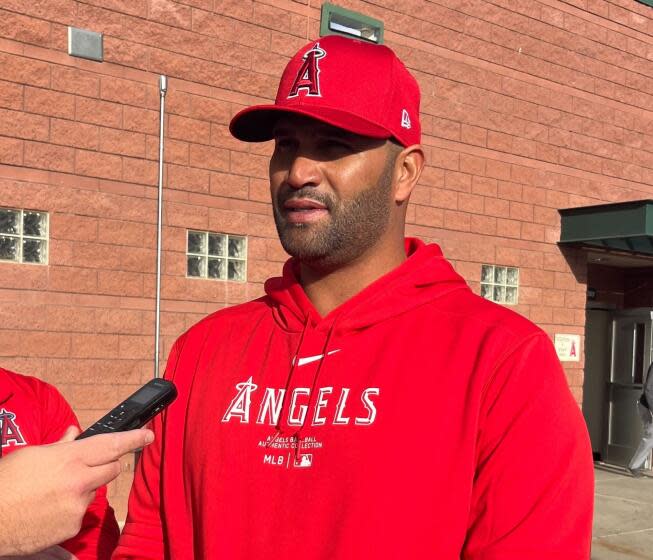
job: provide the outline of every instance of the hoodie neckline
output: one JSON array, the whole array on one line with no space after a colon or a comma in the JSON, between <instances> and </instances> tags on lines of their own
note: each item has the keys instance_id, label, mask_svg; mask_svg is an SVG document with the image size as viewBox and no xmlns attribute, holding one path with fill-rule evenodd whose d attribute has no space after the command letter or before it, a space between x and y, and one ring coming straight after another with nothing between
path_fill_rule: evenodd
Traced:
<instances>
[{"instance_id":1,"label":"hoodie neckline","mask_svg":"<svg viewBox=\"0 0 653 560\"><path fill-rule=\"evenodd\" d=\"M299 262L293 257L285 263L282 276L269 279L265 285L266 294L272 300L275 318L283 329L293 332L299 332L307 326L314 329L328 331L336 321L339 329L352 330L365 327L448 293L454 289L468 288L466 284L446 260L438 244L426 244L417 238L405 238L405 246L407 258L397 267L383 275L323 317L316 310L299 281Z\"/></svg>"}]
</instances>

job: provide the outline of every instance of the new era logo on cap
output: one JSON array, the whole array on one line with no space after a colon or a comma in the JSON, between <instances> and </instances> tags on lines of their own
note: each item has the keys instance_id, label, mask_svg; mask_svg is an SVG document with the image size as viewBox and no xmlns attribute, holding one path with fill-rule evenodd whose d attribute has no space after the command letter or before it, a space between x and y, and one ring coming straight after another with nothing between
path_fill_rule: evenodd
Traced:
<instances>
[{"instance_id":1,"label":"new era logo on cap","mask_svg":"<svg viewBox=\"0 0 653 560\"><path fill-rule=\"evenodd\" d=\"M419 117L420 92L416 81L392 50L387 47L334 35L330 35L309 43L292 58L282 75L274 104L253 106L240 111L231 121L230 129L235 138L253 142L271 140L275 122L281 114L289 112L308 116L356 134L377 138L394 138L404 146L419 144L421 140Z\"/></svg>"},{"instance_id":2,"label":"new era logo on cap","mask_svg":"<svg viewBox=\"0 0 653 560\"><path fill-rule=\"evenodd\" d=\"M409 114L407 110L403 108L402 113L401 121L401 125L403 128L410 129L411 127L411 122Z\"/></svg>"}]
</instances>

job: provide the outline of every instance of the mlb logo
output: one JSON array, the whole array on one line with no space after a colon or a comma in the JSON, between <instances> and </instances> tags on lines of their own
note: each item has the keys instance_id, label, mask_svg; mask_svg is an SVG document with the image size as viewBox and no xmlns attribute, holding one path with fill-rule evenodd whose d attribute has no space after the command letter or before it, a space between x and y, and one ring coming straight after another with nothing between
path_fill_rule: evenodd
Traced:
<instances>
[{"instance_id":1,"label":"mlb logo","mask_svg":"<svg viewBox=\"0 0 653 560\"><path fill-rule=\"evenodd\" d=\"M312 454L304 454L296 458L294 464L295 468L307 468L312 466L313 456Z\"/></svg>"}]
</instances>

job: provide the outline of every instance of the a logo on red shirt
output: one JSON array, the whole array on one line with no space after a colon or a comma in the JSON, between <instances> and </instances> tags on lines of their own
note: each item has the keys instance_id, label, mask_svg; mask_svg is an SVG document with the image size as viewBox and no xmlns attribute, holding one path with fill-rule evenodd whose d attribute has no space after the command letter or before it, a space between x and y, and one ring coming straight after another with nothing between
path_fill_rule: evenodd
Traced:
<instances>
[{"instance_id":1,"label":"a logo on red shirt","mask_svg":"<svg viewBox=\"0 0 653 560\"><path fill-rule=\"evenodd\" d=\"M0 408L0 439L1 447L4 448L13 443L14 446L19 446L27 444L16 421L16 414L5 409L6 408Z\"/></svg>"},{"instance_id":2,"label":"a logo on red shirt","mask_svg":"<svg viewBox=\"0 0 653 560\"><path fill-rule=\"evenodd\" d=\"M326 51L319 46L317 42L313 48L305 53L303 57L304 60L291 87L287 98L297 97L300 90L305 90L307 96L317 97L321 97L319 77L320 71L319 64L319 60L326 56Z\"/></svg>"}]
</instances>

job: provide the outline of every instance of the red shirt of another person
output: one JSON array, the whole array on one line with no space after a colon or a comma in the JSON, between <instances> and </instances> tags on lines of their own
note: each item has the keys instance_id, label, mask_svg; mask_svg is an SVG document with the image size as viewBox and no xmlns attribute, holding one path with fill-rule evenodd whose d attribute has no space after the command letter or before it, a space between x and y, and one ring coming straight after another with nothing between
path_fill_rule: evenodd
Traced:
<instances>
[{"instance_id":1,"label":"red shirt of another person","mask_svg":"<svg viewBox=\"0 0 653 560\"><path fill-rule=\"evenodd\" d=\"M1 455L4 456L25 446L47 444L58 441L70 425L79 426L77 419L69 405L58 391L51 385L35 378L19 374L0 368L0 435ZM81 530L75 537L59 545L72 553L80 560L108 560L119 538L119 529L112 509L109 505L106 496L106 487L101 487L96 492L95 499L90 505L83 519Z\"/></svg>"}]
</instances>

